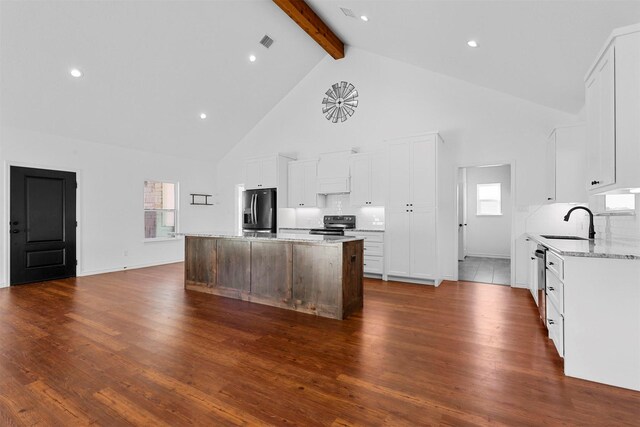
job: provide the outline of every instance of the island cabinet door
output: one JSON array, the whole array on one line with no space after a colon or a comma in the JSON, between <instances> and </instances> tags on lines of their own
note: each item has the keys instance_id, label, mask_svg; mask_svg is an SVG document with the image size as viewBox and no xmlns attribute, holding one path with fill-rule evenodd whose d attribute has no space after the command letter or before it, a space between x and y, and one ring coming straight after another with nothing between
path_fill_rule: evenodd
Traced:
<instances>
[{"instance_id":1,"label":"island cabinet door","mask_svg":"<svg viewBox=\"0 0 640 427\"><path fill-rule=\"evenodd\" d=\"M338 319L342 319L342 285L341 281L342 259L342 250L340 246L297 244L293 244L293 299L296 309Z\"/></svg>"},{"instance_id":2,"label":"island cabinet door","mask_svg":"<svg viewBox=\"0 0 640 427\"><path fill-rule=\"evenodd\" d=\"M217 284L219 288L225 288L230 291L229 295L238 295L242 293L248 293L250 290L250 282L251 242L242 240L228 239L219 239L217 247L218 269L218 277Z\"/></svg>"},{"instance_id":3,"label":"island cabinet door","mask_svg":"<svg viewBox=\"0 0 640 427\"><path fill-rule=\"evenodd\" d=\"M292 305L292 268L293 246L291 243L276 242L251 242L251 296L259 299L272 301L278 305Z\"/></svg>"},{"instance_id":4,"label":"island cabinet door","mask_svg":"<svg viewBox=\"0 0 640 427\"><path fill-rule=\"evenodd\" d=\"M216 285L217 271L217 267L216 246L217 240L212 238L198 237L193 237L189 236L185 238L185 286L201 286L212 287Z\"/></svg>"}]
</instances>

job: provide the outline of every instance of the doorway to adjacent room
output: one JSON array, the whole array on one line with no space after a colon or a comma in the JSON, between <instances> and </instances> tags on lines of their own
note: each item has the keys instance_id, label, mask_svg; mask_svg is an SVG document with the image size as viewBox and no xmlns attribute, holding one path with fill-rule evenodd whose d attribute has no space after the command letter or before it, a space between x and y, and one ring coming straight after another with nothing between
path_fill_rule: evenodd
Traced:
<instances>
[{"instance_id":1,"label":"doorway to adjacent room","mask_svg":"<svg viewBox=\"0 0 640 427\"><path fill-rule=\"evenodd\" d=\"M504 285L511 285L511 235L512 221L511 166L507 163L458 168L457 194L458 236L458 280Z\"/></svg>"}]
</instances>

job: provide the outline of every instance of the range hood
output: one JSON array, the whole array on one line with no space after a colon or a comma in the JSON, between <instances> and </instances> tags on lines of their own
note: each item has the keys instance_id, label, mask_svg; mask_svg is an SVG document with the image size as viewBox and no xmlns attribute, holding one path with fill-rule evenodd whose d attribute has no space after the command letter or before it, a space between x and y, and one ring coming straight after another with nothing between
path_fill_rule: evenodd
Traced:
<instances>
[{"instance_id":1,"label":"range hood","mask_svg":"<svg viewBox=\"0 0 640 427\"><path fill-rule=\"evenodd\" d=\"M317 172L317 194L343 194L350 193L350 156L356 152L353 150L342 151L320 154L319 159Z\"/></svg>"}]
</instances>

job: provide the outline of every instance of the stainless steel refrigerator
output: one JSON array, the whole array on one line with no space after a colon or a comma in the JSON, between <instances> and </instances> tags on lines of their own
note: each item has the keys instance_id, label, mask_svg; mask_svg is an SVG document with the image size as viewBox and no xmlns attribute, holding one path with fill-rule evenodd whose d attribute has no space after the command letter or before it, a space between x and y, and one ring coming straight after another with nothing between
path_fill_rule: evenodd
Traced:
<instances>
[{"instance_id":1,"label":"stainless steel refrigerator","mask_svg":"<svg viewBox=\"0 0 640 427\"><path fill-rule=\"evenodd\" d=\"M247 190L244 192L243 205L243 231L260 232L266 232L277 233L277 194L276 189L260 189L258 190Z\"/></svg>"}]
</instances>

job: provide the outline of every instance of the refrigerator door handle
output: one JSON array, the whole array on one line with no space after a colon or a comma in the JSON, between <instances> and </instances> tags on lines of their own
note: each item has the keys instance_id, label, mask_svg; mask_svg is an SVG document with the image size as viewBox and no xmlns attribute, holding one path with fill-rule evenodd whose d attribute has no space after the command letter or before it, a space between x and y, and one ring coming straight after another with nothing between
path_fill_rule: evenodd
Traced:
<instances>
[{"instance_id":1,"label":"refrigerator door handle","mask_svg":"<svg viewBox=\"0 0 640 427\"><path fill-rule=\"evenodd\" d=\"M256 194L255 193L252 197L252 212L253 224L257 224L257 201L258 195Z\"/></svg>"}]
</instances>

